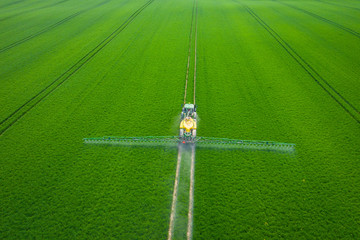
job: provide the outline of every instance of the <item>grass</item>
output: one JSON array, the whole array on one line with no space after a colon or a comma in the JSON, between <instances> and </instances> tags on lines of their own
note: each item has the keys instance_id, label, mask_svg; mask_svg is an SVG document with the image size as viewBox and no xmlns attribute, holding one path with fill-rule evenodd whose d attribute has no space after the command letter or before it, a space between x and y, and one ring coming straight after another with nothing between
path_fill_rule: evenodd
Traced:
<instances>
[{"instance_id":1,"label":"grass","mask_svg":"<svg viewBox=\"0 0 360 240\"><path fill-rule=\"evenodd\" d=\"M0 124L5 131L0 137L0 235L2 239L42 238L48 239L82 238L163 239L167 236L177 156L176 149L156 148L84 146L81 138L101 136L177 135L177 115L182 102L193 1L153 1L90 59L86 56L148 1L144 0L126 1L38 1L27 0L14 3L5 0L0 6L0 105L0 122L49 85L47 90L17 113L14 124ZM297 143L297 154L291 155L262 152L196 149L194 239L278 238L291 239L337 238L358 239L360 226L359 189L359 115L346 101L359 110L359 36L360 28L357 2L350 0L339 2L331 0L313 1L238 1L198 0L197 101L200 119L198 135L205 136L267 140ZM58 86L50 84L69 70L69 77ZM88 60L78 69L71 68L84 57ZM186 202L187 190L181 189L184 194L179 201ZM179 212L186 217L186 205ZM179 218L177 223L185 225L186 220Z\"/></svg>"}]
</instances>

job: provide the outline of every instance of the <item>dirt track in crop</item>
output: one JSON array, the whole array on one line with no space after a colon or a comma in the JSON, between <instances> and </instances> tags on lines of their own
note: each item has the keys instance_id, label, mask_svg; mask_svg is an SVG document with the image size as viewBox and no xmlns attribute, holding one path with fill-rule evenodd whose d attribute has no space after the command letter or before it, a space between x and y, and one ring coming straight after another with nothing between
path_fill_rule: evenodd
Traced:
<instances>
[{"instance_id":1,"label":"dirt track in crop","mask_svg":"<svg viewBox=\"0 0 360 240\"><path fill-rule=\"evenodd\" d=\"M172 238L173 233L174 229L174 223L176 210L176 206L178 191L179 180L181 163L182 148L180 144L178 147L178 153L177 162L175 179L174 186L172 201L172 203L170 219L168 234L168 240L171 240Z\"/></svg>"},{"instance_id":2,"label":"dirt track in crop","mask_svg":"<svg viewBox=\"0 0 360 240\"><path fill-rule=\"evenodd\" d=\"M170 240L179 235L173 233L176 232L175 228L185 235L186 230L186 237L188 240L192 239L193 225L193 217L194 195L194 186L195 164L195 145L187 146L178 145L178 154L176 170L174 186L173 191L172 204L170 218L168 233L168 240ZM179 191L179 185L189 187L189 197L188 206L187 223L187 227L181 226L175 226L177 212L179 213L179 209L177 210L176 207L179 195L183 195L183 192ZM184 176L186 176L188 171L190 171L190 178L188 183L188 181L180 181L180 175L184 174L183 179L184 180ZM186 168L181 170L181 164L183 160Z\"/></svg>"},{"instance_id":3,"label":"dirt track in crop","mask_svg":"<svg viewBox=\"0 0 360 240\"><path fill-rule=\"evenodd\" d=\"M190 67L191 53L191 49L193 36L194 20L194 14L195 16L195 42L194 53L195 57L194 68L194 105L195 103L195 90L196 70L196 49L197 29L197 4L194 0L193 5L191 21L189 38L188 53L187 61L187 65L185 81L184 100L184 104L186 103L187 97L187 90L189 77Z\"/></svg>"},{"instance_id":4,"label":"dirt track in crop","mask_svg":"<svg viewBox=\"0 0 360 240\"><path fill-rule=\"evenodd\" d=\"M191 148L191 160L190 179L189 198L188 220L187 237L188 240L192 239L193 221L193 215L194 197L194 183L195 165L195 145L192 145Z\"/></svg>"}]
</instances>

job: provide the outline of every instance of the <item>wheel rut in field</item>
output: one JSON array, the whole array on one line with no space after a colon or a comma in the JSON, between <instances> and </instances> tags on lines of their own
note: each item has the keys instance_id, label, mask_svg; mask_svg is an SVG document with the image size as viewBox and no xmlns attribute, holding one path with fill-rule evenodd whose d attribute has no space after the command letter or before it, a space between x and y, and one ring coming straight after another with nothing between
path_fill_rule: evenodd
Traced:
<instances>
[{"instance_id":1,"label":"wheel rut in field","mask_svg":"<svg viewBox=\"0 0 360 240\"><path fill-rule=\"evenodd\" d=\"M24 2L24 0L17 0L19 1L14 1L3 5L1 6L0 7L0 8L4 8L9 6L18 4L19 3Z\"/></svg>"},{"instance_id":2,"label":"wheel rut in field","mask_svg":"<svg viewBox=\"0 0 360 240\"><path fill-rule=\"evenodd\" d=\"M66 2L70 0L63 0L58 2L50 4L44 6L31 9L23 11L24 12L17 13L0 19L0 21L2 21L10 19L14 17L16 17L20 16L24 14L30 13L35 11L48 8L56 6Z\"/></svg>"},{"instance_id":3,"label":"wheel rut in field","mask_svg":"<svg viewBox=\"0 0 360 240\"><path fill-rule=\"evenodd\" d=\"M174 185L173 193L172 198L172 202L170 218L168 234L168 240L170 240L173 238L174 228L175 217L176 211L176 207L178 192L179 180L180 176L180 172L182 155L182 146L180 145L178 145L178 153L176 171Z\"/></svg>"},{"instance_id":4,"label":"wheel rut in field","mask_svg":"<svg viewBox=\"0 0 360 240\"><path fill-rule=\"evenodd\" d=\"M273 1L286 6L290 8L292 8L298 11L302 12L319 20L329 24L335 27L347 32L356 37L360 38L360 33L359 33L356 31L344 26L340 24L325 18L314 13L310 12L306 10L292 5L281 1L273 0Z\"/></svg>"},{"instance_id":5,"label":"wheel rut in field","mask_svg":"<svg viewBox=\"0 0 360 240\"><path fill-rule=\"evenodd\" d=\"M250 8L247 5L243 4L242 5L253 18L269 33L288 54L298 63L317 84L346 112L358 123L360 123L360 111L349 101L340 93L327 81L307 62L296 52L294 48L288 43L274 30L261 18Z\"/></svg>"},{"instance_id":6,"label":"wheel rut in field","mask_svg":"<svg viewBox=\"0 0 360 240\"><path fill-rule=\"evenodd\" d=\"M192 239L193 223L194 195L194 191L195 159L195 151L196 149L194 144L188 144L184 145L180 143L178 146L178 151L176 171L173 191L172 200L171 210L168 233L168 240L177 239L185 239L190 240Z\"/></svg>"},{"instance_id":7,"label":"wheel rut in field","mask_svg":"<svg viewBox=\"0 0 360 240\"><path fill-rule=\"evenodd\" d=\"M109 2L111 0L106 0L90 8L80 11L77 12L68 16L65 18L59 21L54 24L47 27L43 29L24 38L14 42L0 49L0 53L4 52L15 47L24 43L45 33L58 27L76 17L88 11L92 10L105 4Z\"/></svg>"},{"instance_id":8,"label":"wheel rut in field","mask_svg":"<svg viewBox=\"0 0 360 240\"><path fill-rule=\"evenodd\" d=\"M192 145L191 148L191 160L190 175L190 179L189 198L188 219L187 234L187 239L190 240L192 239L193 223L193 218L194 198L194 187L195 177L194 179L195 171L195 145Z\"/></svg>"},{"instance_id":9,"label":"wheel rut in field","mask_svg":"<svg viewBox=\"0 0 360 240\"><path fill-rule=\"evenodd\" d=\"M93 58L106 46L128 26L138 15L152 3L155 1L153 0L149 0L128 17L123 23L110 34L90 51L79 60L66 71L57 78L34 96L27 101L6 118L0 122L0 135L1 135L14 124L19 120L27 113L37 105L50 94L63 84L65 82L78 71L88 62Z\"/></svg>"},{"instance_id":10,"label":"wheel rut in field","mask_svg":"<svg viewBox=\"0 0 360 240\"><path fill-rule=\"evenodd\" d=\"M175 178L174 188L168 234L168 240L172 240L174 238L192 240L193 224L194 194L195 157L195 143L183 145L181 142L178 147L178 159ZM194 59L193 92L193 104L195 104L196 98L196 63L197 55L196 57L197 43L197 21L198 11L197 0L193 0L193 5L190 28L189 39L187 63L185 80L184 103L185 105L186 100L189 77L191 57L193 48ZM182 208L181 209L177 208L178 196L182 194L182 202L180 198L181 205L187 205L187 223L185 226L185 217L183 215L176 217L177 213L184 213L186 210ZM184 189L189 188L188 199L186 193L183 191L179 194L179 184ZM181 171L181 165L182 160L184 166ZM181 182L181 172L183 176ZM186 200L183 199L186 195ZM181 219L177 221L176 219Z\"/></svg>"},{"instance_id":11,"label":"wheel rut in field","mask_svg":"<svg viewBox=\"0 0 360 240\"><path fill-rule=\"evenodd\" d=\"M331 2L329 2L321 0L317 0L315 1L320 2L328 5L337 6L350 9L358 11L360 11L360 8L353 7L344 5Z\"/></svg>"},{"instance_id":12,"label":"wheel rut in field","mask_svg":"<svg viewBox=\"0 0 360 240\"><path fill-rule=\"evenodd\" d=\"M196 56L197 28L197 2L198 1L194 0L193 5L191 20L190 31L189 35L188 52L187 63L185 79L184 98L184 104L186 103L187 97L187 92L189 79L190 67L192 48L193 35L195 36L194 51L194 73L193 84L194 88L193 93L193 102L195 105L196 101ZM194 20L195 18L195 22L194 24Z\"/></svg>"}]
</instances>

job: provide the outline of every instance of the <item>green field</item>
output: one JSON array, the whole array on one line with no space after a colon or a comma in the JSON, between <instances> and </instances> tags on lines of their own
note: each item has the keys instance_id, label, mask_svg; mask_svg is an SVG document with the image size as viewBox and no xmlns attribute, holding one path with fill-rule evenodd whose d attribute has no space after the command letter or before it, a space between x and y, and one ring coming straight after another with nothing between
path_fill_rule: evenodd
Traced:
<instances>
[{"instance_id":1,"label":"green field","mask_svg":"<svg viewBox=\"0 0 360 240\"><path fill-rule=\"evenodd\" d=\"M194 0L173 1L167 0L1 0L0 8L0 239L167 239L178 152L176 148L89 146L83 144L83 137L110 136L169 136L178 134L178 118L183 100L190 30ZM193 239L360 239L360 2L355 0L197 0L198 9L196 102L201 120L198 125L198 136L264 140L296 143L296 153L291 155L268 152L200 148L196 150ZM186 220L179 216L176 223L186 226ZM186 217L186 207L180 205L180 209ZM182 239L181 232L174 239Z\"/></svg>"}]
</instances>

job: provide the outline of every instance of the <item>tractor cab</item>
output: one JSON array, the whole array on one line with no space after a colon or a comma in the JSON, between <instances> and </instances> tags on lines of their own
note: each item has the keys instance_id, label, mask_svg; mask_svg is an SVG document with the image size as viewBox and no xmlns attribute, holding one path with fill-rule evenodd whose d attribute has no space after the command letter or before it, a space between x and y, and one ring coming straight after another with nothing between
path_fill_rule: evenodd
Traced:
<instances>
[{"instance_id":1,"label":"tractor cab","mask_svg":"<svg viewBox=\"0 0 360 240\"><path fill-rule=\"evenodd\" d=\"M196 119L196 105L188 103L188 104L183 105L181 116L181 120L182 120L187 117L192 117Z\"/></svg>"},{"instance_id":2,"label":"tractor cab","mask_svg":"<svg viewBox=\"0 0 360 240\"><path fill-rule=\"evenodd\" d=\"M185 142L192 142L194 141L196 136L197 122L196 105L188 103L190 104L188 104L183 105L183 106L181 114L180 131L179 133L180 141Z\"/></svg>"}]
</instances>

